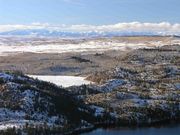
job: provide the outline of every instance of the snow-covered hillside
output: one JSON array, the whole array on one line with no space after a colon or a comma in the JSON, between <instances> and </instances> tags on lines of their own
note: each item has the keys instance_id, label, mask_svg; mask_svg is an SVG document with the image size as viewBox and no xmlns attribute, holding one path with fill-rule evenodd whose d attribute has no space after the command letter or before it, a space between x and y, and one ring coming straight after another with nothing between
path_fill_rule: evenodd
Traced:
<instances>
[{"instance_id":1,"label":"snow-covered hillside","mask_svg":"<svg viewBox=\"0 0 180 135\"><path fill-rule=\"evenodd\" d=\"M19 73L10 73L0 72L0 128L0 132L6 131L6 130L10 132L9 129L21 130L26 133L28 133L30 129L35 128L39 133L43 133L43 129L50 131L61 133L70 132L77 130L82 130L88 128L92 128L92 125L82 119L78 115L76 111L76 107L75 102L68 92L63 89L62 88L50 83L32 79ZM76 118L77 116L76 122L73 122L70 118L73 112Z\"/></svg>"},{"instance_id":2,"label":"snow-covered hillside","mask_svg":"<svg viewBox=\"0 0 180 135\"><path fill-rule=\"evenodd\" d=\"M41 92L34 89L39 89L35 86L31 86L27 84L23 84L27 81L30 83L34 83L34 81L33 80L26 77L18 77L14 75L10 75L5 73L0 73L1 84L0 87L1 92L0 97L1 102L0 105L0 130L5 129L12 127L21 128L27 124L44 125L45 122L48 126L63 126L61 125L64 121L64 116L62 115L57 114L55 107L50 96L45 95ZM50 109L55 108L52 110Z\"/></svg>"}]
</instances>

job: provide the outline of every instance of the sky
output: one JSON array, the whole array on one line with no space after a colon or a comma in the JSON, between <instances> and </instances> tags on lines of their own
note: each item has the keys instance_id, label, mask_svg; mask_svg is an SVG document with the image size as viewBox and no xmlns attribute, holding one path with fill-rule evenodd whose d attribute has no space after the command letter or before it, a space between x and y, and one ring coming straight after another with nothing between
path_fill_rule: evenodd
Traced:
<instances>
[{"instance_id":1,"label":"sky","mask_svg":"<svg viewBox=\"0 0 180 135\"><path fill-rule=\"evenodd\" d=\"M51 31L89 32L129 32L139 32L137 33L146 32L162 34L176 34L180 35L180 0L0 0L0 33L5 32L19 30L36 29L34 30L45 29Z\"/></svg>"},{"instance_id":2,"label":"sky","mask_svg":"<svg viewBox=\"0 0 180 135\"><path fill-rule=\"evenodd\" d=\"M180 23L180 0L0 0L0 25L15 24L24 24L41 23L58 24L75 25L79 24L94 25L107 25L121 23L125 22L127 23L131 22L152 23L168 22L172 24Z\"/></svg>"}]
</instances>

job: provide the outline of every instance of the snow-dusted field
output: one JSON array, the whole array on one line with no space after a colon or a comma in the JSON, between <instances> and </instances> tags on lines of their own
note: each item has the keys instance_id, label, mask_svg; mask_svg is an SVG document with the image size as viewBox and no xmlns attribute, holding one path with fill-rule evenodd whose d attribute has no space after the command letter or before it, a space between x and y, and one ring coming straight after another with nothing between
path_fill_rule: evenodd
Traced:
<instances>
[{"instance_id":1,"label":"snow-dusted field","mask_svg":"<svg viewBox=\"0 0 180 135\"><path fill-rule=\"evenodd\" d=\"M128 47L132 48L136 47L142 47L145 45L141 44L135 44L137 45L132 44L125 44L121 43L117 44L108 44L106 43L105 45L101 44L90 43L88 44L71 44L59 45L55 44L41 45L11 45L9 46L5 45L1 45L0 48L0 54L1 56L13 54L29 52L34 53L59 53L76 52L88 52L86 51L92 52L97 51L99 52L107 50L115 50L119 49L123 50Z\"/></svg>"},{"instance_id":2,"label":"snow-dusted field","mask_svg":"<svg viewBox=\"0 0 180 135\"><path fill-rule=\"evenodd\" d=\"M92 82L85 80L85 79L84 77L70 76L53 76L37 75L27 75L33 78L37 78L37 79L50 82L55 84L59 86L67 87L72 86L79 86L85 84L89 84Z\"/></svg>"},{"instance_id":3,"label":"snow-dusted field","mask_svg":"<svg viewBox=\"0 0 180 135\"><path fill-rule=\"evenodd\" d=\"M105 39L107 38L101 39L103 38L95 39L88 39L84 40L76 38L74 39L68 39L52 38L48 37L44 38L22 37L1 37L0 35L0 56L4 56L12 54L24 53L28 52L35 53L57 53L78 52L101 52L109 50L125 50L149 47L161 46L167 44L180 44L180 39L168 37L160 38L156 37L137 37L115 38L111 38Z\"/></svg>"},{"instance_id":4,"label":"snow-dusted field","mask_svg":"<svg viewBox=\"0 0 180 135\"><path fill-rule=\"evenodd\" d=\"M27 43L26 42L22 43L9 44L5 43L0 44L0 56L5 56L9 55L28 52L35 53L58 53L77 52L101 52L109 50L118 50L135 49L139 48L150 47L160 46L163 44L160 42L147 42L149 43L144 42L134 43L120 42L108 41L110 42L98 41L89 41L87 42L75 44L60 44L62 43L58 44L49 43L39 44Z\"/></svg>"}]
</instances>

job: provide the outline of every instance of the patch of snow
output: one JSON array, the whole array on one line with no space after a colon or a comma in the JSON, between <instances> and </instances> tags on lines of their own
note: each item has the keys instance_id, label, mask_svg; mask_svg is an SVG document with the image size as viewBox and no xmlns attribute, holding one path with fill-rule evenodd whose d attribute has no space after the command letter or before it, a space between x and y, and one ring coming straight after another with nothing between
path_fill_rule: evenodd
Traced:
<instances>
[{"instance_id":1,"label":"patch of snow","mask_svg":"<svg viewBox=\"0 0 180 135\"><path fill-rule=\"evenodd\" d=\"M78 108L79 111L83 112L87 112L88 114L88 110L82 108Z\"/></svg>"},{"instance_id":2,"label":"patch of snow","mask_svg":"<svg viewBox=\"0 0 180 135\"><path fill-rule=\"evenodd\" d=\"M81 129L85 129L94 127L93 126L93 125L84 120L81 120L81 124L84 125L79 128Z\"/></svg>"},{"instance_id":3,"label":"patch of snow","mask_svg":"<svg viewBox=\"0 0 180 135\"><path fill-rule=\"evenodd\" d=\"M23 91L21 95L23 96L22 102L23 100L23 103L22 108L23 108L27 111L31 110L33 108L34 102L33 100L35 96L37 93L38 92L34 92L31 90L25 90L24 93Z\"/></svg>"},{"instance_id":4,"label":"patch of snow","mask_svg":"<svg viewBox=\"0 0 180 135\"><path fill-rule=\"evenodd\" d=\"M98 117L96 116L102 116L104 114L105 110L104 108L98 106L92 105L89 107L95 111L94 114L94 116Z\"/></svg>"},{"instance_id":5,"label":"patch of snow","mask_svg":"<svg viewBox=\"0 0 180 135\"><path fill-rule=\"evenodd\" d=\"M138 98L138 95L133 94L124 92L117 92L116 96L117 96L118 99L131 99Z\"/></svg>"},{"instance_id":6,"label":"patch of snow","mask_svg":"<svg viewBox=\"0 0 180 135\"><path fill-rule=\"evenodd\" d=\"M146 100L135 98L130 100L136 105L134 106L140 107L144 106L148 104Z\"/></svg>"},{"instance_id":7,"label":"patch of snow","mask_svg":"<svg viewBox=\"0 0 180 135\"><path fill-rule=\"evenodd\" d=\"M10 75L5 73L0 73L0 78L1 78L5 80L12 80L13 78L14 77Z\"/></svg>"},{"instance_id":8,"label":"patch of snow","mask_svg":"<svg viewBox=\"0 0 180 135\"><path fill-rule=\"evenodd\" d=\"M175 85L176 89L180 90L180 83L176 83Z\"/></svg>"},{"instance_id":9,"label":"patch of snow","mask_svg":"<svg viewBox=\"0 0 180 135\"><path fill-rule=\"evenodd\" d=\"M0 122L0 130L5 130L11 128L15 128L13 127L18 128L20 129L23 128L28 124L29 125L33 125L35 128L36 125L40 126L44 126L44 122L31 120L12 120L8 121ZM56 125L53 123L48 123L47 121L46 125L51 128L51 127L58 126L62 126L60 125Z\"/></svg>"},{"instance_id":10,"label":"patch of snow","mask_svg":"<svg viewBox=\"0 0 180 135\"><path fill-rule=\"evenodd\" d=\"M110 115L112 118L118 118L118 116L117 112L111 112Z\"/></svg>"},{"instance_id":11,"label":"patch of snow","mask_svg":"<svg viewBox=\"0 0 180 135\"><path fill-rule=\"evenodd\" d=\"M12 82L7 82L6 84L7 88L11 89L12 90L17 90L20 85L16 83Z\"/></svg>"},{"instance_id":12,"label":"patch of snow","mask_svg":"<svg viewBox=\"0 0 180 135\"><path fill-rule=\"evenodd\" d=\"M0 121L5 121L13 119L21 119L25 117L25 113L22 111L13 111L6 108L0 108Z\"/></svg>"},{"instance_id":13,"label":"patch of snow","mask_svg":"<svg viewBox=\"0 0 180 135\"><path fill-rule=\"evenodd\" d=\"M102 92L109 92L118 87L126 83L125 82L124 80L116 79L111 79L113 80L108 80L107 83L106 83L102 85L101 85L99 90Z\"/></svg>"}]
</instances>

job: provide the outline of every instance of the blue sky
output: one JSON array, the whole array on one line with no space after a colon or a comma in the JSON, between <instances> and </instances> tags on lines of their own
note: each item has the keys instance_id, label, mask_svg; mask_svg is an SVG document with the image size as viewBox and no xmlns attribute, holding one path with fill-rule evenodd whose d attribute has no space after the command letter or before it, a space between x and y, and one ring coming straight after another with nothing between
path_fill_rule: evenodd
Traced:
<instances>
[{"instance_id":1,"label":"blue sky","mask_svg":"<svg viewBox=\"0 0 180 135\"><path fill-rule=\"evenodd\" d=\"M180 0L0 0L0 24L29 24L35 22L55 24L69 24L67 25L76 24L93 24L91 25L113 24L123 22L131 22L135 21L144 22L156 22L156 23L164 21L172 23L180 23Z\"/></svg>"}]
</instances>

